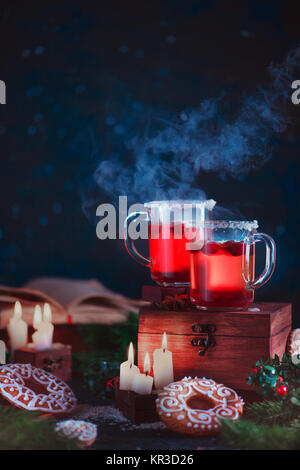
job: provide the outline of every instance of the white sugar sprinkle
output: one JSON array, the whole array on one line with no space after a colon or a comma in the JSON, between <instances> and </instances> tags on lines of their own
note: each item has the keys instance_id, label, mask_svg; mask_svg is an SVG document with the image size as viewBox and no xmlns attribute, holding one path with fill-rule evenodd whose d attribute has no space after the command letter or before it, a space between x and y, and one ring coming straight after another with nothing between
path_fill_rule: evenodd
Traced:
<instances>
[{"instance_id":1,"label":"white sugar sprinkle","mask_svg":"<svg viewBox=\"0 0 300 470\"><path fill-rule=\"evenodd\" d=\"M85 419L92 418L96 419L99 418L105 422L109 422L112 424L120 423L124 422L124 423L128 421L126 417L124 417L120 410L112 406L101 406L99 407L95 406L93 407L87 406L82 409L82 411L76 414L76 419Z\"/></svg>"},{"instance_id":2,"label":"white sugar sprinkle","mask_svg":"<svg viewBox=\"0 0 300 470\"><path fill-rule=\"evenodd\" d=\"M140 430L147 429L160 430L165 429L166 426L161 422L159 421L151 423L143 423L138 425L132 423L122 414L120 410L112 406L96 406L92 407L87 405L83 406L81 412L76 412L76 419L96 419L101 420L107 424L115 425L116 424L120 424L121 431Z\"/></svg>"}]
</instances>

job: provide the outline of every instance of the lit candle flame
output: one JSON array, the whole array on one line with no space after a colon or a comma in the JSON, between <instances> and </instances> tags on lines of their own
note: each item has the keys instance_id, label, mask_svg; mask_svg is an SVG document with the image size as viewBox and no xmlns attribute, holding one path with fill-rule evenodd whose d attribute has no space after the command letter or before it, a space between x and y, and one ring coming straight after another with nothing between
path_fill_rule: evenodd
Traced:
<instances>
[{"instance_id":1,"label":"lit candle flame","mask_svg":"<svg viewBox=\"0 0 300 470\"><path fill-rule=\"evenodd\" d=\"M33 321L33 328L37 330L39 325L42 321L42 311L40 305L36 305L35 307Z\"/></svg>"},{"instance_id":2,"label":"lit candle flame","mask_svg":"<svg viewBox=\"0 0 300 470\"><path fill-rule=\"evenodd\" d=\"M18 301L16 301L14 309L14 318L17 319L21 319L22 317L22 307L20 302Z\"/></svg>"},{"instance_id":3,"label":"lit candle flame","mask_svg":"<svg viewBox=\"0 0 300 470\"><path fill-rule=\"evenodd\" d=\"M162 342L162 349L165 350L167 349L167 337L166 332L164 332Z\"/></svg>"},{"instance_id":4,"label":"lit candle flame","mask_svg":"<svg viewBox=\"0 0 300 470\"><path fill-rule=\"evenodd\" d=\"M150 373L150 357L148 351L145 355L144 360L144 373L146 374Z\"/></svg>"},{"instance_id":5,"label":"lit candle flame","mask_svg":"<svg viewBox=\"0 0 300 470\"><path fill-rule=\"evenodd\" d=\"M47 303L44 304L43 317L43 321L46 322L51 323L52 321L52 313L50 305Z\"/></svg>"},{"instance_id":6,"label":"lit candle flame","mask_svg":"<svg viewBox=\"0 0 300 470\"><path fill-rule=\"evenodd\" d=\"M134 343L130 342L128 353L128 360L131 365L135 364L134 363L134 351L133 344Z\"/></svg>"}]
</instances>

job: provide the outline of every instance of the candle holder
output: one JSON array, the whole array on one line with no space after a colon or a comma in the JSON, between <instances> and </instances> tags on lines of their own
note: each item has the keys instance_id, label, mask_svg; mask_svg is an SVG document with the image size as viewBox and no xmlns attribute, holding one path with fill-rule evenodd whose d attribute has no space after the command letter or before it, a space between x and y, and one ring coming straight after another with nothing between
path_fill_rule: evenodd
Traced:
<instances>
[{"instance_id":1,"label":"candle holder","mask_svg":"<svg viewBox=\"0 0 300 470\"><path fill-rule=\"evenodd\" d=\"M64 345L60 343L53 343L51 348L43 350L37 350L30 344L14 351L14 362L19 363L29 363L36 367L40 368L58 377L64 381L68 381L71 379L72 369L72 349L70 345Z\"/></svg>"},{"instance_id":2,"label":"candle holder","mask_svg":"<svg viewBox=\"0 0 300 470\"><path fill-rule=\"evenodd\" d=\"M133 391L119 390L119 377L115 377L115 378L111 380L111 386L114 390L115 394L115 399L117 408L122 412L125 417L129 419L132 423L136 424L140 424L149 422L153 422L160 421L156 411L156 406L155 401L157 397L157 391L153 390L150 395L141 395Z\"/></svg>"}]
</instances>

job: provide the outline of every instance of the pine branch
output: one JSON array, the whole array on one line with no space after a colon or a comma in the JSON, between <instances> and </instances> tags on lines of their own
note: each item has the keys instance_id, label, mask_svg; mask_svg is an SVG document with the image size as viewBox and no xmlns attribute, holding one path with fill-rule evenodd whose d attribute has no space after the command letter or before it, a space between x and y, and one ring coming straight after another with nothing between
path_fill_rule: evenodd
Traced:
<instances>
[{"instance_id":1,"label":"pine branch","mask_svg":"<svg viewBox=\"0 0 300 470\"><path fill-rule=\"evenodd\" d=\"M222 424L222 433L220 439L222 443L228 447L236 449L265 450L293 450L300 449L300 427L293 428L286 426L272 425L274 426L263 425L259 425L247 420L242 419L235 422L228 420L224 420Z\"/></svg>"},{"instance_id":2,"label":"pine branch","mask_svg":"<svg viewBox=\"0 0 300 470\"><path fill-rule=\"evenodd\" d=\"M285 424L289 424L291 421L299 411L300 409L283 400L279 401L271 401L267 400L265 401L251 404L247 406L247 416L253 420L257 424L279 424L283 425Z\"/></svg>"},{"instance_id":3,"label":"pine branch","mask_svg":"<svg viewBox=\"0 0 300 470\"><path fill-rule=\"evenodd\" d=\"M19 410L10 406L0 406L0 450L65 450L78 448L76 441L67 438L63 436L55 431L55 419L38 417L37 413Z\"/></svg>"}]
</instances>

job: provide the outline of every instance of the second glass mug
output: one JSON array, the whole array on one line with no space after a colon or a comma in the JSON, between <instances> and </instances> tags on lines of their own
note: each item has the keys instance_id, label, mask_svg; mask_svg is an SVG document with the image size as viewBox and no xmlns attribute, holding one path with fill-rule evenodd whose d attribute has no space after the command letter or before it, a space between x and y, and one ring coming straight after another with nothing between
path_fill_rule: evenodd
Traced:
<instances>
[{"instance_id":1,"label":"second glass mug","mask_svg":"<svg viewBox=\"0 0 300 470\"><path fill-rule=\"evenodd\" d=\"M274 240L268 235L255 231L258 227L257 221L250 222L246 221L209 221L201 223L197 227L193 226L194 235L197 232L197 242L190 246L190 277L191 281L190 290L191 301L197 308L207 310L220 310L245 309L254 299L254 290L262 286L269 280L273 273L276 261L276 248ZM266 250L266 258L264 270L260 276L255 279L255 246L258 241L264 241Z\"/></svg>"},{"instance_id":2,"label":"second glass mug","mask_svg":"<svg viewBox=\"0 0 300 470\"><path fill-rule=\"evenodd\" d=\"M147 202L144 205L145 210L131 213L126 217L124 230L125 236L124 240L127 251L138 262L150 268L151 277L158 285L165 286L188 286L190 282L189 252L187 248L187 244L190 240L186 238L185 229L185 223L195 221L193 220L202 221L209 219L209 215L215 205L215 201L211 199L204 201L190 201L186 200L180 201L176 200ZM149 258L148 258L139 253L129 232L130 224L142 217L148 222Z\"/></svg>"}]
</instances>

